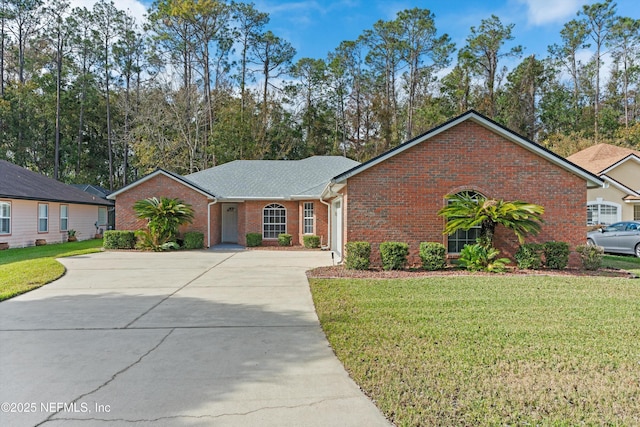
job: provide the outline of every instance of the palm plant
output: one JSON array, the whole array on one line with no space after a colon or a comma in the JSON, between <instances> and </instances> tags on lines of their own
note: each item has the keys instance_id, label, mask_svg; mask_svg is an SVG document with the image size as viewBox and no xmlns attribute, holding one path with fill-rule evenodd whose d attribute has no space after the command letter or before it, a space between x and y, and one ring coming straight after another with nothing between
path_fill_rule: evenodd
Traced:
<instances>
[{"instance_id":1,"label":"palm plant","mask_svg":"<svg viewBox=\"0 0 640 427\"><path fill-rule=\"evenodd\" d=\"M486 199L474 193L464 192L448 196L449 203L437 213L445 218L447 222L443 234L452 234L459 230L468 230L473 227L480 226L480 235L478 243L487 248L492 248L496 226L499 224L513 231L522 245L527 234L536 234L540 231L544 210L542 206L521 201L515 201L507 202L503 200Z\"/></svg>"},{"instance_id":2,"label":"palm plant","mask_svg":"<svg viewBox=\"0 0 640 427\"><path fill-rule=\"evenodd\" d=\"M137 201L133 207L138 217L144 219L148 219L148 235L146 239L147 245L156 250L169 242L175 242L177 233L180 226L193 221L194 213L192 207L181 200L163 197L159 198L153 197Z\"/></svg>"}]
</instances>

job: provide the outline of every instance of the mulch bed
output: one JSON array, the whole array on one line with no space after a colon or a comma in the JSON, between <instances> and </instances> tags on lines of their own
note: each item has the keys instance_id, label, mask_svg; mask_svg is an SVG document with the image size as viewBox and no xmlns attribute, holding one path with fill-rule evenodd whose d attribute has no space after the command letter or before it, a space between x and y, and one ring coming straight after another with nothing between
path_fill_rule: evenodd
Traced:
<instances>
[{"instance_id":1,"label":"mulch bed","mask_svg":"<svg viewBox=\"0 0 640 427\"><path fill-rule=\"evenodd\" d=\"M320 267L307 271L308 278L355 278L378 279L413 278L434 277L477 276L555 276L602 277L637 278L637 276L627 271L614 269L601 269L594 271L572 268L560 270L543 269L539 270L532 270L518 269L514 267L510 267L503 273L472 272L459 268L450 266L443 270L433 271L427 271L419 269L409 269L403 270L385 271L381 269L357 270L350 270L341 265L335 266Z\"/></svg>"}]
</instances>

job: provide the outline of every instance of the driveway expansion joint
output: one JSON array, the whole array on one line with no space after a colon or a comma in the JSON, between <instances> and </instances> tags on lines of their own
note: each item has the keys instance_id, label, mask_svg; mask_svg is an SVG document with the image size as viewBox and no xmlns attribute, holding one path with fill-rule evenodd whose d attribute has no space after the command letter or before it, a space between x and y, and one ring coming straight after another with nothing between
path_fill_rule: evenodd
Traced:
<instances>
[{"instance_id":1,"label":"driveway expansion joint","mask_svg":"<svg viewBox=\"0 0 640 427\"><path fill-rule=\"evenodd\" d=\"M133 367L142 362L142 360L159 348L174 331L174 329L172 329L160 339L159 342L132 363L114 374L106 381L94 389L77 397L68 403L71 405L76 403L82 399L95 393L108 385L117 379L117 377L126 372ZM50 421L56 421L59 419L54 417L62 411L58 411L53 413L43 421L35 425L35 427L41 426Z\"/></svg>"}]
</instances>

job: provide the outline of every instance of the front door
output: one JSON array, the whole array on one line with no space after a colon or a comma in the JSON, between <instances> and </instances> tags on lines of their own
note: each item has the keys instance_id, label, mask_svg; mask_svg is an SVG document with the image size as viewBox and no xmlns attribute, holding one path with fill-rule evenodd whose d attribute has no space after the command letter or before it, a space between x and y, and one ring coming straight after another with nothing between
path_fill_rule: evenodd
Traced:
<instances>
[{"instance_id":1,"label":"front door","mask_svg":"<svg viewBox=\"0 0 640 427\"><path fill-rule=\"evenodd\" d=\"M224 203L221 205L222 213L222 243L238 243L238 209L237 204L231 203Z\"/></svg>"}]
</instances>

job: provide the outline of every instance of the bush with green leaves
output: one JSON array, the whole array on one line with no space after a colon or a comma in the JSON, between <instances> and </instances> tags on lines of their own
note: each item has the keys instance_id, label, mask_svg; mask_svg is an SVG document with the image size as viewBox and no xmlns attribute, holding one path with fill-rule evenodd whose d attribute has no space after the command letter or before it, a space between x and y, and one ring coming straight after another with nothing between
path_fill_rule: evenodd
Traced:
<instances>
[{"instance_id":1,"label":"bush with green leaves","mask_svg":"<svg viewBox=\"0 0 640 427\"><path fill-rule=\"evenodd\" d=\"M369 268L370 264L371 246L369 242L361 241L352 241L346 243L345 248L346 253L345 258L345 265L347 269L366 270Z\"/></svg>"},{"instance_id":2,"label":"bush with green leaves","mask_svg":"<svg viewBox=\"0 0 640 427\"><path fill-rule=\"evenodd\" d=\"M104 232L103 241L103 245L105 249L134 249L136 244L136 239L134 231L126 230L108 230Z\"/></svg>"},{"instance_id":3,"label":"bush with green leaves","mask_svg":"<svg viewBox=\"0 0 640 427\"><path fill-rule=\"evenodd\" d=\"M459 264L470 271L503 272L505 271L506 265L510 263L509 258L499 258L500 251L493 247L488 247L478 243L473 245L465 245L460 253Z\"/></svg>"},{"instance_id":4,"label":"bush with green leaves","mask_svg":"<svg viewBox=\"0 0 640 427\"><path fill-rule=\"evenodd\" d=\"M422 263L422 267L426 270L432 271L444 269L446 266L446 248L442 243L436 242L420 242L419 253Z\"/></svg>"},{"instance_id":5,"label":"bush with green leaves","mask_svg":"<svg viewBox=\"0 0 640 427\"><path fill-rule=\"evenodd\" d=\"M180 245L175 241L166 241L159 244L156 239L148 229L135 230L136 242L135 248L142 250L149 250L157 252L164 251L172 250L176 250L180 249Z\"/></svg>"},{"instance_id":6,"label":"bush with green leaves","mask_svg":"<svg viewBox=\"0 0 640 427\"><path fill-rule=\"evenodd\" d=\"M167 250L167 248L175 248L168 243L175 243L178 230L180 226L193 221L194 213L193 208L188 204L179 199L163 197L154 197L136 201L133 207L136 213L138 218L148 219L147 232L139 241L141 248L155 250Z\"/></svg>"},{"instance_id":7,"label":"bush with green leaves","mask_svg":"<svg viewBox=\"0 0 640 427\"><path fill-rule=\"evenodd\" d=\"M569 245L565 242L550 241L544 243L544 247L545 267L552 269L563 269L567 267L569 258Z\"/></svg>"},{"instance_id":8,"label":"bush with green leaves","mask_svg":"<svg viewBox=\"0 0 640 427\"><path fill-rule=\"evenodd\" d=\"M531 269L535 270L541 268L543 264L543 260L542 258L544 250L544 245L537 243L527 243L521 245L516 252L514 256L516 260L518 268L523 269Z\"/></svg>"},{"instance_id":9,"label":"bush with green leaves","mask_svg":"<svg viewBox=\"0 0 640 427\"><path fill-rule=\"evenodd\" d=\"M204 234L200 232L194 231L184 233L183 246L186 249L202 249L204 246Z\"/></svg>"},{"instance_id":10,"label":"bush with green leaves","mask_svg":"<svg viewBox=\"0 0 640 427\"><path fill-rule=\"evenodd\" d=\"M407 258L409 251L409 246L407 243L399 242L382 242L380 245L380 252L383 270L399 270L404 268L407 263Z\"/></svg>"},{"instance_id":11,"label":"bush with green leaves","mask_svg":"<svg viewBox=\"0 0 640 427\"><path fill-rule=\"evenodd\" d=\"M278 235L278 244L281 246L291 246L292 240L292 235L290 234L283 233Z\"/></svg>"},{"instance_id":12,"label":"bush with green leaves","mask_svg":"<svg viewBox=\"0 0 640 427\"><path fill-rule=\"evenodd\" d=\"M315 235L304 235L303 238L303 244L305 248L316 248L320 247L320 237Z\"/></svg>"},{"instance_id":13,"label":"bush with green leaves","mask_svg":"<svg viewBox=\"0 0 640 427\"><path fill-rule=\"evenodd\" d=\"M601 267L604 253L604 248L599 246L593 245L576 245L576 251L579 255L583 268L587 270L597 270Z\"/></svg>"},{"instance_id":14,"label":"bush with green leaves","mask_svg":"<svg viewBox=\"0 0 640 427\"><path fill-rule=\"evenodd\" d=\"M251 232L246 234L246 246L249 247L257 247L262 245L262 234L260 233Z\"/></svg>"}]
</instances>

